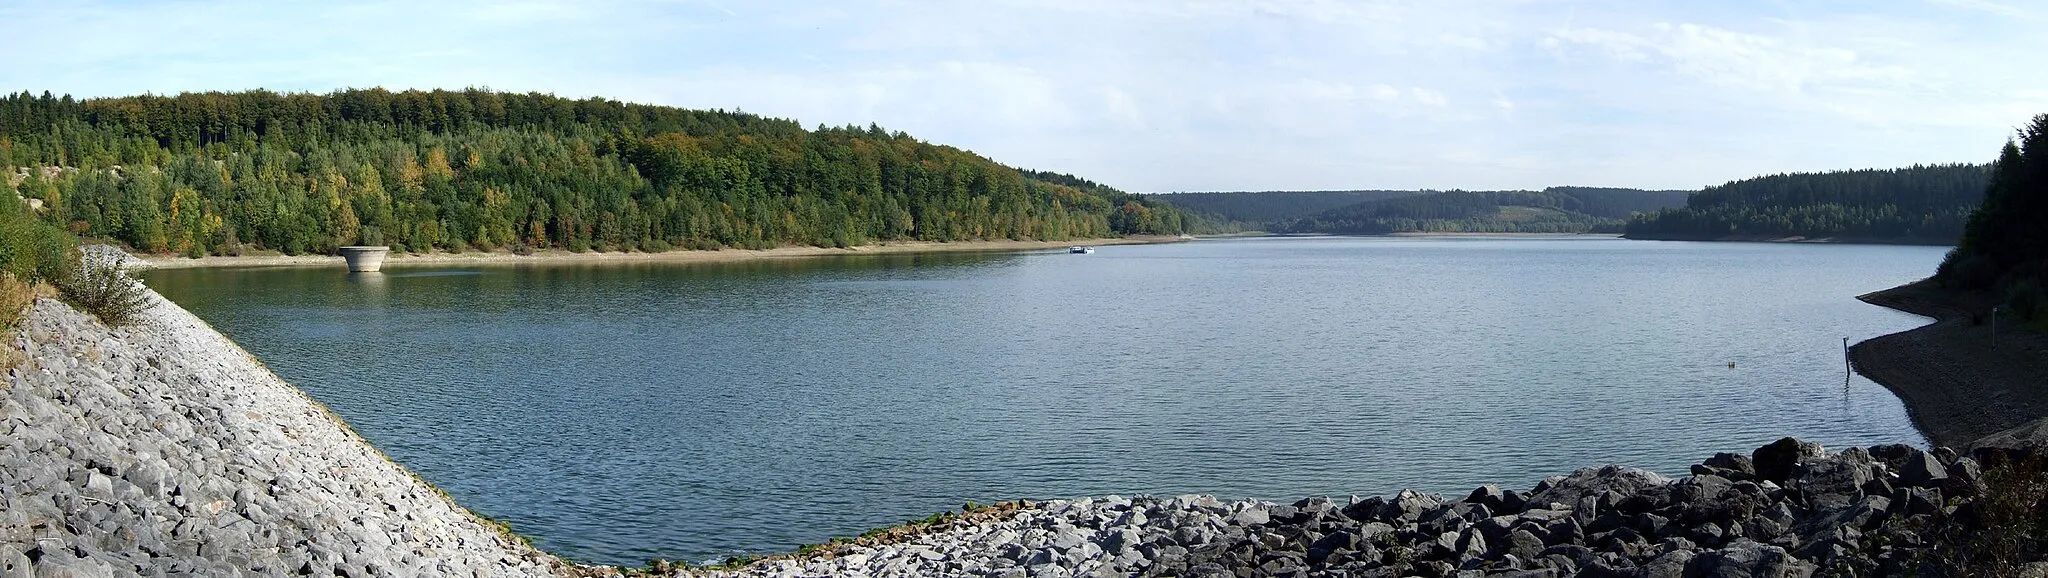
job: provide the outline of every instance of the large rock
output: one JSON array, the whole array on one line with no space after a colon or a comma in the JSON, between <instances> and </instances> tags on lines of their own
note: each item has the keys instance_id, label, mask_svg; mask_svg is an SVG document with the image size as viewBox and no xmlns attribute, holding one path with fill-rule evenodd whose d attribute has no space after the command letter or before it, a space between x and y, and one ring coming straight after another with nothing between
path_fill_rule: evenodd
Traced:
<instances>
[{"instance_id":1,"label":"large rock","mask_svg":"<svg viewBox=\"0 0 2048 578\"><path fill-rule=\"evenodd\" d=\"M1902 460L1899 473L1899 482L1907 486L1920 487L1939 487L1940 483L1948 477L1946 467L1932 454L1908 447L1910 451Z\"/></svg>"},{"instance_id":2,"label":"large rock","mask_svg":"<svg viewBox=\"0 0 2048 578\"><path fill-rule=\"evenodd\" d=\"M1820 445L1787 437L1752 451L1751 459L1756 477L1783 484L1793 472L1793 468L1804 460L1824 455L1824 450Z\"/></svg>"},{"instance_id":3,"label":"large rock","mask_svg":"<svg viewBox=\"0 0 2048 578\"><path fill-rule=\"evenodd\" d=\"M1597 501L1599 497L1610 492L1621 495L1631 495L1638 494L1649 488L1670 484L1672 480L1653 472L1636 468L1610 465L1606 467L1581 469L1553 483L1547 488L1532 493L1526 500L1533 508L1552 503L1574 505L1589 496Z\"/></svg>"},{"instance_id":4,"label":"large rock","mask_svg":"<svg viewBox=\"0 0 2048 578\"><path fill-rule=\"evenodd\" d=\"M1808 578L1817 570L1814 565L1793 558L1779 547L1745 541L1732 544L1726 548L1699 553L1688 562L1684 574L1685 578Z\"/></svg>"},{"instance_id":5,"label":"large rock","mask_svg":"<svg viewBox=\"0 0 2048 578\"><path fill-rule=\"evenodd\" d=\"M2048 418L2041 418L2009 429L1994 433L1963 445L1966 450L1981 448L2036 449L2048 448Z\"/></svg>"}]
</instances>

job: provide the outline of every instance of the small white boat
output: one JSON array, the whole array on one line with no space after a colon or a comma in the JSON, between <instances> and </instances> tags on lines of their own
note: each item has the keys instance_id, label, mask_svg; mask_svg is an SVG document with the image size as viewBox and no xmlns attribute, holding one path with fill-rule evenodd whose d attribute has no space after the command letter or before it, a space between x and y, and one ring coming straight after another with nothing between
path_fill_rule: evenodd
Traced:
<instances>
[{"instance_id":1,"label":"small white boat","mask_svg":"<svg viewBox=\"0 0 2048 578\"><path fill-rule=\"evenodd\" d=\"M1086 246L1074 246L1069 248L1069 253L1074 254L1091 254L1095 252L1095 248Z\"/></svg>"}]
</instances>

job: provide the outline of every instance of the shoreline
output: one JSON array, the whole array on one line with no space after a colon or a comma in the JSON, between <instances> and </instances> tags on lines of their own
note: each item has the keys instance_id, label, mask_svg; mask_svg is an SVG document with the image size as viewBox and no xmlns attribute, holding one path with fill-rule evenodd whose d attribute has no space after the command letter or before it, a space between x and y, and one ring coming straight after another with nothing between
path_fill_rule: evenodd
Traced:
<instances>
[{"instance_id":1,"label":"shoreline","mask_svg":"<svg viewBox=\"0 0 2048 578\"><path fill-rule=\"evenodd\" d=\"M1548 238L1621 238L1619 233L1552 233L1506 232L1495 233L1489 232L1418 232L1398 232L1381 235L1360 235L1370 237L1491 237Z\"/></svg>"},{"instance_id":2,"label":"shoreline","mask_svg":"<svg viewBox=\"0 0 2048 578\"><path fill-rule=\"evenodd\" d=\"M1626 240L1648 241L1755 243L1820 244L1855 244L1921 246L1954 246L1954 239L1871 238L1867 237L1818 237L1757 235L1701 236L1629 236L1624 233L1615 235Z\"/></svg>"},{"instance_id":3,"label":"shoreline","mask_svg":"<svg viewBox=\"0 0 2048 578\"><path fill-rule=\"evenodd\" d=\"M1957 293L1936 288L1930 279L1858 296L1863 302L1934 319L1929 325L1866 340L1851 347L1850 356L1856 371L1892 391L1904 402L1910 419L1935 447L1969 448L1984 445L1988 439L2034 423L2048 415L2048 342L2048 335L2008 327L1998 333L1994 347L1991 323L1972 323L1998 302L1987 295ZM1997 445L2024 444L2030 436L2018 435L2001 439Z\"/></svg>"},{"instance_id":4,"label":"shoreline","mask_svg":"<svg viewBox=\"0 0 2048 578\"><path fill-rule=\"evenodd\" d=\"M1160 244L1187 241L1176 236L1131 236L1133 237L1052 241L1011 240L939 242L917 241L894 242L846 248L809 247L781 247L770 249L673 250L659 253L590 251L577 253L556 249L537 251L530 255L518 255L506 252L423 253L392 253L384 263L385 267L552 264L720 263L775 259L870 255L960 252L996 252L1056 249L1078 245L1093 246ZM184 257L142 254L134 256L130 266L143 269L185 269L200 268L342 266L343 257L332 255L281 255Z\"/></svg>"}]
</instances>

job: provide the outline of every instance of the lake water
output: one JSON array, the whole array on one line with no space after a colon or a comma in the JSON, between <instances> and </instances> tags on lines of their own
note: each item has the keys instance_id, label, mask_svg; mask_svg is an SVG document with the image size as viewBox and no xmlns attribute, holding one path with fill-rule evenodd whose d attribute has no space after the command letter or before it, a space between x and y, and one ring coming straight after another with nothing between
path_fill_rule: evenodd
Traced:
<instances>
[{"instance_id":1,"label":"lake water","mask_svg":"<svg viewBox=\"0 0 2048 578\"><path fill-rule=\"evenodd\" d=\"M1460 494L1485 481L1521 488L1579 467L1619 462L1675 475L1716 451L1745 451L1788 434L1836 446L1923 441L1886 389L1844 374L1842 338L1863 339L1920 325L1923 319L1860 303L1852 297L1931 274L1943 247L1650 242L1599 238L1323 238L1225 240L1101 248L1097 254L1033 253L868 256L703 265L506 266L463 270L394 268L381 275L350 276L332 268L151 271L146 282L227 333L285 378L328 405L372 442L476 511L505 520L546 549L577 561L639 564L652 557L692 560L789 549L979 501L1113 494L1208 493L1289 501L1310 495L1387 494L1405 487Z\"/></svg>"}]
</instances>

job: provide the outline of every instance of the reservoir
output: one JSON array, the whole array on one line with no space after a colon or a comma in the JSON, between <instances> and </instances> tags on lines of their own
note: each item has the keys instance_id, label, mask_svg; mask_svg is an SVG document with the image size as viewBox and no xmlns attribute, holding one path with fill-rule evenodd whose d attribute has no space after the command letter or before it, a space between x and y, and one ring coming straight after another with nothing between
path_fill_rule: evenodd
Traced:
<instances>
[{"instance_id":1,"label":"reservoir","mask_svg":"<svg viewBox=\"0 0 2048 578\"><path fill-rule=\"evenodd\" d=\"M637 565L656 557L694 561L783 550L978 502L1104 495L1201 493L1289 501L1312 495L1388 494L1403 488L1459 494L1488 481L1519 489L1581 466L1618 462L1676 476L1713 451L1745 451L1786 435L1841 446L1924 442L1888 390L1844 371L1842 344L1919 326L1925 319L1861 303L1853 297L1931 275L1946 247L1628 241L1603 237L1237 239L1068 251L854 256L715 264L512 265L450 269L386 262L383 274L347 275L339 267L148 271L145 282L212 324L339 415L382 450L479 513L506 521L546 550L580 562Z\"/></svg>"}]
</instances>

